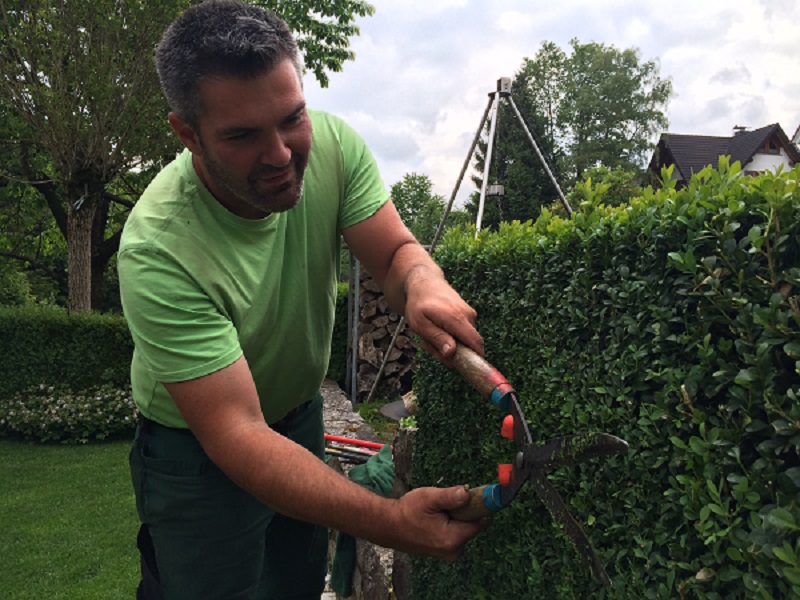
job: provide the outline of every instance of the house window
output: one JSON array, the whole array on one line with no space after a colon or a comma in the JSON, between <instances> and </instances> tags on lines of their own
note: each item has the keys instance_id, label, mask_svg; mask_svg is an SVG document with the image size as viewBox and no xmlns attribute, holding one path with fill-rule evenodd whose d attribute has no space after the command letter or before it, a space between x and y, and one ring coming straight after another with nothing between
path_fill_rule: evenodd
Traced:
<instances>
[{"instance_id":1,"label":"house window","mask_svg":"<svg viewBox=\"0 0 800 600\"><path fill-rule=\"evenodd\" d=\"M768 140L764 145L762 149L762 153L776 155L780 155L780 145L776 143L776 142L772 140Z\"/></svg>"}]
</instances>

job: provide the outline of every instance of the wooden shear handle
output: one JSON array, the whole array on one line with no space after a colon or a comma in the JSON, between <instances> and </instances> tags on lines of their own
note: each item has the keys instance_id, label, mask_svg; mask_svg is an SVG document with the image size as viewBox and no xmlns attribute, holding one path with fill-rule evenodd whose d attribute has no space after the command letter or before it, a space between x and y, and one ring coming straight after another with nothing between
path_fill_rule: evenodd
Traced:
<instances>
[{"instance_id":1,"label":"wooden shear handle","mask_svg":"<svg viewBox=\"0 0 800 600\"><path fill-rule=\"evenodd\" d=\"M451 359L456 368L468 383L474 387L484 398L490 399L496 388L503 384L509 385L507 379L491 364L468 347L458 343L455 352Z\"/></svg>"},{"instance_id":2,"label":"wooden shear handle","mask_svg":"<svg viewBox=\"0 0 800 600\"><path fill-rule=\"evenodd\" d=\"M455 367L469 384L479 392L482 397L494 401L493 395L500 388L505 394L513 390L503 375L487 361L468 347L461 344L457 344L455 353L451 358ZM470 501L465 506L450 512L452 518L461 521L472 521L491 516L501 507L490 508L493 504L492 492L496 490L496 483L475 488L466 488L470 495Z\"/></svg>"},{"instance_id":3,"label":"wooden shear handle","mask_svg":"<svg viewBox=\"0 0 800 600\"><path fill-rule=\"evenodd\" d=\"M487 507L484 498L484 492L489 486L485 485L477 488L467 488L470 498L469 503L455 510L450 510L450 515L452 519L460 521L474 521L491 516L495 513Z\"/></svg>"}]
</instances>

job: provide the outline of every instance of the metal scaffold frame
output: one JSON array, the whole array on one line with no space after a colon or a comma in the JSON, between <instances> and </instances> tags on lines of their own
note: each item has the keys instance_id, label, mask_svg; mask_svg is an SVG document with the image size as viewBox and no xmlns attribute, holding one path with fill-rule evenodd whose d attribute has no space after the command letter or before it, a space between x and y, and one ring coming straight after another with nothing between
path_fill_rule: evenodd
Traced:
<instances>
[{"instance_id":1,"label":"metal scaffold frame","mask_svg":"<svg viewBox=\"0 0 800 600\"><path fill-rule=\"evenodd\" d=\"M491 163L494 147L500 102L504 100L510 105L550 180L554 186L565 209L570 216L573 212L552 170L514 101L511 91L511 78L505 77L497 80L496 89L488 94L489 100L486 107L455 185L428 251L432 255L442 235L444 227L487 122L490 119L489 132L476 220L476 237L481 229ZM352 370L347 373L346 385L349 389L353 405L357 404L357 339L359 308L358 303L358 290L353 290L352 285L359 285L360 271L359 261L351 259L351 288L348 299L348 362ZM366 401L369 402L373 397L386 366L390 352L387 350ZM405 327L405 317L402 315L388 347L393 348L400 333ZM354 269L357 274L353 276Z\"/></svg>"}]
</instances>

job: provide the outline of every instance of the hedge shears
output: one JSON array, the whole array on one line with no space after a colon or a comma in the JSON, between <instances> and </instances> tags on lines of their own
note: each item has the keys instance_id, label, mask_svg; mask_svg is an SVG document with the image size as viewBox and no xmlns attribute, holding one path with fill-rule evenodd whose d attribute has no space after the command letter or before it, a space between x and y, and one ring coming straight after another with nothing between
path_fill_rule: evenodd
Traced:
<instances>
[{"instance_id":1,"label":"hedge shears","mask_svg":"<svg viewBox=\"0 0 800 600\"><path fill-rule=\"evenodd\" d=\"M574 545L582 561L601 584L610 585L610 580L583 529L571 515L558 492L548 480L546 474L558 467L575 465L589 459L627 452L628 444L620 438L604 433L585 433L554 438L542 443L534 443L520 405L517 393L500 372L473 351L459 344L451 361L462 375L480 394L506 413L501 429L501 436L515 441L517 450L513 463L498 465L498 483L470 489L470 503L461 509L450 512L454 519L468 521L489 516L509 505L526 482L530 484L556 522L562 526Z\"/></svg>"}]
</instances>

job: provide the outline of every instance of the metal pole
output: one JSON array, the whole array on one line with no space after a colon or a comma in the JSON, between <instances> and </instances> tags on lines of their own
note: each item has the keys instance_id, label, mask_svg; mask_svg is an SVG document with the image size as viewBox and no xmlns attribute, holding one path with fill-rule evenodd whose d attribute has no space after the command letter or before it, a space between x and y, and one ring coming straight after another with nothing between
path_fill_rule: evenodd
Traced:
<instances>
[{"instance_id":1,"label":"metal pole","mask_svg":"<svg viewBox=\"0 0 800 600\"><path fill-rule=\"evenodd\" d=\"M481 227L484 209L486 190L488 183L488 179L491 162L498 113L499 97L494 92L490 94L496 101L494 105L490 127L487 151L485 158L482 184L480 192L479 204L476 222L476 238L479 234Z\"/></svg>"},{"instance_id":2,"label":"metal pole","mask_svg":"<svg viewBox=\"0 0 800 600\"><path fill-rule=\"evenodd\" d=\"M358 334L359 320L358 316L360 311L359 302L360 304L360 261L356 258L354 261L354 273L353 277L354 285L353 319L351 328L353 341L351 358L352 380L352 384L350 389L351 395L351 405L355 406L357 403L357 375L358 353Z\"/></svg>"},{"instance_id":3,"label":"metal pole","mask_svg":"<svg viewBox=\"0 0 800 600\"><path fill-rule=\"evenodd\" d=\"M479 140L487 119L487 116L494 102L494 93L491 93L486 107L464 163L451 195L447 206L438 227L428 251L431 256L437 245L443 231L445 222L453 205L459 189L469 165L476 146ZM391 349L394 348L397 338L405 326L405 316L402 316L393 335L378 372L375 380L366 400L366 402L370 402L377 388L379 382L385 369Z\"/></svg>"},{"instance_id":4,"label":"metal pole","mask_svg":"<svg viewBox=\"0 0 800 600\"><path fill-rule=\"evenodd\" d=\"M445 222L451 210L464 177L469 165L475 149L477 145L486 122L490 110L494 101L494 95L489 93L489 99L478 128L472 142L468 153L445 210L439 224L430 247L429 252L432 256L434 250L437 245L443 231Z\"/></svg>"},{"instance_id":5,"label":"metal pole","mask_svg":"<svg viewBox=\"0 0 800 600\"><path fill-rule=\"evenodd\" d=\"M354 290L354 271L355 257L348 248L348 259L349 263L348 284L347 321L347 347L345 367L345 388L349 393L354 383L353 374L350 367L354 350L353 330L352 326L354 318L353 309L354 304L353 300Z\"/></svg>"},{"instance_id":6,"label":"metal pole","mask_svg":"<svg viewBox=\"0 0 800 600\"><path fill-rule=\"evenodd\" d=\"M510 93L507 98L513 109L535 151L543 165L545 170L558 193L563 205L570 216L574 214L566 198L550 168L545 158L539 148L527 126Z\"/></svg>"}]
</instances>

